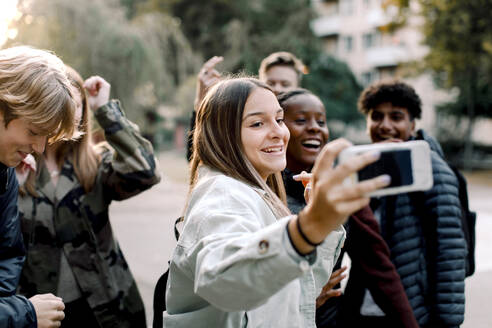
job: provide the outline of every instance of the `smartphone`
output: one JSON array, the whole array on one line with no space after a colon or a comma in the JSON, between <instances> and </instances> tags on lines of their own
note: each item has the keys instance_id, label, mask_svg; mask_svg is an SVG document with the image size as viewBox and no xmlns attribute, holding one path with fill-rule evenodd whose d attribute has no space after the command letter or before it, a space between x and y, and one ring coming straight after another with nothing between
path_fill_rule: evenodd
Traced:
<instances>
[{"instance_id":1,"label":"smartphone","mask_svg":"<svg viewBox=\"0 0 492 328\"><path fill-rule=\"evenodd\" d=\"M354 156L361 154L368 151L378 151L382 154L376 162L370 164L346 179L344 183L350 184L370 179L385 174L391 176L391 182L389 186L370 193L369 196L382 196L417 191L422 191L430 189L433 185L432 167L430 153L430 148L427 142L423 141L411 141L399 143L385 143L355 146L350 147L342 151L338 158L338 163L342 163L349 160Z\"/></svg>"}]
</instances>

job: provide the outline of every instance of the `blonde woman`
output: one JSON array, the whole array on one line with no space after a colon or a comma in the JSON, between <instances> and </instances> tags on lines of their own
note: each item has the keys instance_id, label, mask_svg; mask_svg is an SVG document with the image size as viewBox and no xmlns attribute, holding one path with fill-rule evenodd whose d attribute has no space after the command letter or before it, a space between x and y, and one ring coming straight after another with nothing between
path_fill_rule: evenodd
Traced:
<instances>
[{"instance_id":1,"label":"blonde woman","mask_svg":"<svg viewBox=\"0 0 492 328\"><path fill-rule=\"evenodd\" d=\"M369 199L362 195L388 184L387 178L378 178L352 186L345 186L341 183L346 176L377 159L378 154L366 154L336 168L331 167L338 153L350 144L345 140L337 140L327 145L318 158L313 170L313 192L307 205L298 215L292 216L285 204L285 193L280 173L286 166L285 153L290 134L283 122L284 113L271 89L257 79L241 78L221 81L208 92L198 110L191 166L191 182L189 199L185 212L184 227L171 261L166 296L167 311L164 315L164 327L315 327L315 302L323 286L329 279L333 265L342 247L345 233L341 225L351 213L368 204Z\"/></svg>"},{"instance_id":2,"label":"blonde woman","mask_svg":"<svg viewBox=\"0 0 492 328\"><path fill-rule=\"evenodd\" d=\"M77 90L76 94L78 129L81 135L78 140L53 144L47 147L44 156L37 159L37 171L30 174L22 189L23 193L19 198L23 234L27 250L27 258L20 282L20 291L26 295L49 291L63 298L66 306L62 327L146 327L144 308L137 286L114 236L108 216L109 206L112 200L123 200L149 188L160 180L151 144L141 136L136 126L125 117L118 101L109 101L110 85L102 78L95 76L83 81L77 72L68 67L68 74ZM95 117L105 132L105 137L109 145L96 147L91 140L91 129L89 108L93 109Z\"/></svg>"}]
</instances>

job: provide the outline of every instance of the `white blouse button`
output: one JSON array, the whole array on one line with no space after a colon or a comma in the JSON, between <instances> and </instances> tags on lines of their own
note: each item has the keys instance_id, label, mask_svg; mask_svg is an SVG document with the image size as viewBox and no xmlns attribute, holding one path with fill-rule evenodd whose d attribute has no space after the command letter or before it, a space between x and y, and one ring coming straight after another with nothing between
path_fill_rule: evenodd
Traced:
<instances>
[{"instance_id":1,"label":"white blouse button","mask_svg":"<svg viewBox=\"0 0 492 328\"><path fill-rule=\"evenodd\" d=\"M309 270L310 266L308 262L309 261L303 260L299 263L300 269L304 272L305 272Z\"/></svg>"}]
</instances>

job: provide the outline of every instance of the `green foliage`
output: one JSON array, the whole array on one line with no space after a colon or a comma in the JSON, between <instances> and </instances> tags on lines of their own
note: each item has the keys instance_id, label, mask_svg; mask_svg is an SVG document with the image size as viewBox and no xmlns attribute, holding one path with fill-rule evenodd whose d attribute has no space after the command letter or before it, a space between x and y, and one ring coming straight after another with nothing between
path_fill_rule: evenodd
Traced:
<instances>
[{"instance_id":1,"label":"green foliage","mask_svg":"<svg viewBox=\"0 0 492 328\"><path fill-rule=\"evenodd\" d=\"M146 0L120 0L120 4L126 8L126 18L131 19L137 15L138 9L145 1Z\"/></svg>"},{"instance_id":2,"label":"green foliage","mask_svg":"<svg viewBox=\"0 0 492 328\"><path fill-rule=\"evenodd\" d=\"M492 1L488 0L416 0L421 8L420 14L424 19L423 31L425 43L429 48L429 53L425 58L424 65L426 69L431 69L435 74L436 80L440 86L459 89L459 95L455 101L441 106L438 110L449 117L460 118L456 121L461 122L461 118L466 118L467 128L464 137L464 147L463 164L466 169L472 168L470 162L473 156L472 131L476 118L483 117L492 118L492 103L490 97L492 78L492 21L489 16L492 11ZM409 4L401 3L402 7L409 7ZM453 138L457 133L451 133Z\"/></svg>"},{"instance_id":3,"label":"green foliage","mask_svg":"<svg viewBox=\"0 0 492 328\"><path fill-rule=\"evenodd\" d=\"M309 64L311 60L317 57L321 51L320 41L313 34L309 27L309 23L312 17L311 9L307 0L212 0L207 1L193 0L148 0L147 4L141 7L147 10L157 10L168 11L181 20L184 33L190 41L194 49L198 50L206 59L216 55L223 55L227 58L236 58L225 63L226 68L231 71L245 70L250 73L256 73L261 59L273 52L282 50L293 52Z\"/></svg>"},{"instance_id":4,"label":"green foliage","mask_svg":"<svg viewBox=\"0 0 492 328\"><path fill-rule=\"evenodd\" d=\"M487 86L492 85L492 21L489 16L492 11L492 1L488 0L417 0L420 10L419 14L425 19L422 29L424 36L424 42L429 48L429 52L424 61L423 69L431 69L434 73L438 85L448 88L459 88L460 94L455 103L441 106L441 112L461 116L469 115L472 106L472 119L476 117L492 117L490 98L484 96L491 88ZM408 8L411 2L407 0L390 0L402 8ZM412 14L407 10L406 15Z\"/></svg>"},{"instance_id":5,"label":"green foliage","mask_svg":"<svg viewBox=\"0 0 492 328\"><path fill-rule=\"evenodd\" d=\"M247 29L245 34L248 38L249 44L243 56L242 65L249 70L253 71L257 70L262 59L271 53L277 51L290 51L300 58L308 65L321 54L321 41L314 35L309 26L311 20L313 15L308 1L300 0L286 0L282 1L274 0L265 0L261 1L256 1L257 6L251 5L249 10L244 10L245 14L245 20Z\"/></svg>"},{"instance_id":6,"label":"green foliage","mask_svg":"<svg viewBox=\"0 0 492 328\"><path fill-rule=\"evenodd\" d=\"M54 51L68 64L74 67L84 77L100 75L110 82L112 87L111 96L121 99L129 118L143 124L142 109L163 102L172 102L176 86L197 68L197 62L187 40L181 32L178 21L162 13L142 15L132 21L128 21L125 9L118 0L88 0L79 2L62 0L32 0L20 2L19 10L24 14L16 23L19 33L14 43L27 44Z\"/></svg>"},{"instance_id":7,"label":"green foliage","mask_svg":"<svg viewBox=\"0 0 492 328\"><path fill-rule=\"evenodd\" d=\"M321 41L314 35L309 26L313 16L309 0L210 0L205 2L196 0L148 0L146 4L140 8L144 11L158 11L169 12L179 18L184 32L195 49L203 55L204 59L220 54L226 59L219 69L232 72L244 71L249 74L257 74L261 60L272 52L281 51L290 51L303 60L309 67L311 73L306 77L304 85L320 96L326 106L329 118L352 123L361 119L356 107L356 102L361 89L347 65L328 56L322 56ZM180 97L180 103L184 103L184 97Z\"/></svg>"},{"instance_id":8,"label":"green foliage","mask_svg":"<svg viewBox=\"0 0 492 328\"><path fill-rule=\"evenodd\" d=\"M83 77L100 74L112 84L112 97L121 99L129 117L141 124L145 124L144 111L163 104L180 107L176 113L184 117L192 109L196 74L203 60L215 55L223 55L225 59L219 70L235 73L242 71L251 74L256 74L262 59L270 53L278 51L289 51L294 53L310 67L310 74L305 78L306 86L321 97L325 104L330 118L352 122L357 119L356 100L361 89L346 64L322 55L321 41L312 34L309 24L313 16L309 0L107 0L72 1L68 0L20 0L20 9L23 15L15 24L19 32L15 43L27 44L55 51L67 63L79 71Z\"/></svg>"},{"instance_id":9,"label":"green foliage","mask_svg":"<svg viewBox=\"0 0 492 328\"><path fill-rule=\"evenodd\" d=\"M476 118L483 118L492 117L492 85L479 81L477 90L476 90L474 95L475 99L474 114ZM457 117L463 116L467 112L468 100L466 93L462 92L455 101L443 104L437 107L438 112L440 113Z\"/></svg>"},{"instance_id":10,"label":"green foliage","mask_svg":"<svg viewBox=\"0 0 492 328\"><path fill-rule=\"evenodd\" d=\"M181 84L177 90L176 89L175 102L180 111L180 116L188 118L190 112L194 107L194 102L196 90L196 76L191 76ZM185 123L188 125L188 122Z\"/></svg>"},{"instance_id":11,"label":"green foliage","mask_svg":"<svg viewBox=\"0 0 492 328\"><path fill-rule=\"evenodd\" d=\"M178 86L198 69L200 62L194 54L190 44L181 31L180 24L178 20L168 15L161 13L148 13L137 16L132 23L141 39L146 46L148 53L147 62L141 64L151 71L156 85L160 86L159 90L156 90L159 101L168 101L173 98L175 90Z\"/></svg>"},{"instance_id":12,"label":"green foliage","mask_svg":"<svg viewBox=\"0 0 492 328\"><path fill-rule=\"evenodd\" d=\"M236 10L237 2L241 2L245 0L214 0L210 1L190 0L182 0L178 1L170 0L148 0L146 4L141 7L144 11L156 11L165 12L180 19L182 23L182 30L190 41L194 49L199 50L207 58L217 54L223 53L223 47L224 31L228 23L237 15Z\"/></svg>"},{"instance_id":13,"label":"green foliage","mask_svg":"<svg viewBox=\"0 0 492 328\"><path fill-rule=\"evenodd\" d=\"M310 67L310 73L303 79L303 86L310 90L321 98L325 106L328 120L329 121L334 119L349 123L362 122L363 116L357 111L357 100L362 89L346 64L332 57L325 55L321 55Z\"/></svg>"},{"instance_id":14,"label":"green foliage","mask_svg":"<svg viewBox=\"0 0 492 328\"><path fill-rule=\"evenodd\" d=\"M21 8L25 19L18 22L18 36L15 42L52 50L60 56L65 62L78 70L82 76L86 77L97 74L106 78L112 85L112 94L121 98L132 93L133 86L141 82L144 76L138 66L145 56L145 50L136 33L125 22L124 11L116 5L114 1L110 4L106 4L99 1L87 1L78 3L59 0L39 0L31 2L29 6ZM128 83L119 83L116 81L133 81L133 85ZM125 106L130 105L128 101L124 101ZM32 16L31 20L26 19ZM107 65L108 61L112 65Z\"/></svg>"}]
</instances>

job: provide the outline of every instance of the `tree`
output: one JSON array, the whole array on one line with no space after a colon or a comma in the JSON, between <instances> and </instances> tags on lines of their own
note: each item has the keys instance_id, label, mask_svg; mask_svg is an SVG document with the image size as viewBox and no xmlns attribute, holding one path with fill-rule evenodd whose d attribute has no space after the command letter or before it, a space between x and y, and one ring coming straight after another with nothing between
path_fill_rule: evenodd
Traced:
<instances>
[{"instance_id":1,"label":"tree","mask_svg":"<svg viewBox=\"0 0 492 328\"><path fill-rule=\"evenodd\" d=\"M138 8L146 1L144 0L120 0L120 4L126 8L126 16L129 20L130 19L134 18L137 14L138 12Z\"/></svg>"},{"instance_id":2,"label":"tree","mask_svg":"<svg viewBox=\"0 0 492 328\"><path fill-rule=\"evenodd\" d=\"M58 54L64 61L79 71L84 78L93 75L101 75L112 84L112 97L121 99L129 117L140 124L145 123L142 110L164 102L172 103L177 85L196 69L198 63L187 40L181 32L178 22L171 17L161 14L148 14L140 16L131 21L126 18L126 10L118 0L89 0L78 2L63 0L23 0L18 5L23 17L15 23L19 33L14 43L30 44L37 47L51 50Z\"/></svg>"},{"instance_id":3,"label":"tree","mask_svg":"<svg viewBox=\"0 0 492 328\"><path fill-rule=\"evenodd\" d=\"M430 69L434 72L438 85L448 88L458 88L460 92L456 100L440 107L441 113L467 118L467 125L465 140L464 165L468 168L468 159L472 158L473 146L471 135L475 120L480 117L492 118L492 104L490 96L492 81L492 21L489 16L492 11L492 1L488 0L415 0L419 9L418 14L424 18L422 29L424 37L424 44L430 47L423 64L423 69ZM404 0L389 0L387 1L407 10L400 12L409 15L412 1Z\"/></svg>"},{"instance_id":4,"label":"tree","mask_svg":"<svg viewBox=\"0 0 492 328\"><path fill-rule=\"evenodd\" d=\"M251 74L257 74L261 60L272 52L281 51L290 51L300 58L309 66L310 74L305 77L304 85L320 96L326 107L328 117L351 123L361 118L356 109L356 101L361 89L347 65L331 57L322 54L321 40L314 35L310 28L313 13L308 0L210 0L205 2L196 0L149 0L139 8L144 12L168 12L180 19L183 30L195 50L203 55L204 59L217 55L223 55L225 59L220 69L234 73L241 71Z\"/></svg>"},{"instance_id":5,"label":"tree","mask_svg":"<svg viewBox=\"0 0 492 328\"><path fill-rule=\"evenodd\" d=\"M203 60L213 55L222 55L226 58L220 69L234 73L241 71L251 74L257 74L261 60L270 53L277 51L289 51L294 53L310 67L310 74L306 79L313 91L319 94L326 105L329 117L353 122L357 95L361 91L346 65L329 57L322 57L321 41L312 33L309 24L313 16L309 0L212 0L208 1L188 0L89 0L78 2L67 0L20 0L20 9L24 16L16 23L19 33L15 41L55 51L66 62L75 68L85 77L96 74L103 76L112 84L113 95L122 100L130 118L144 124L143 111L161 104L178 105L188 103L184 99L190 88L189 76L196 74Z\"/></svg>"},{"instance_id":6,"label":"tree","mask_svg":"<svg viewBox=\"0 0 492 328\"><path fill-rule=\"evenodd\" d=\"M328 121L335 120L346 122L351 124L363 121L363 116L357 111L357 101L362 88L358 83L347 64L327 55L322 55L311 65L309 74L304 77L303 85L321 98L325 106L327 114Z\"/></svg>"},{"instance_id":7,"label":"tree","mask_svg":"<svg viewBox=\"0 0 492 328\"><path fill-rule=\"evenodd\" d=\"M205 59L217 55L224 55L227 59L230 49L233 54L238 54L239 58L224 65L230 71L244 70L251 73L256 73L261 59L272 52L281 50L293 52L309 64L315 58L321 53L321 46L320 41L308 27L313 15L309 0L211 0L206 2L197 0L147 0L147 3L140 7L142 11L159 11L168 13L180 19L183 30L195 50L199 51Z\"/></svg>"}]
</instances>

